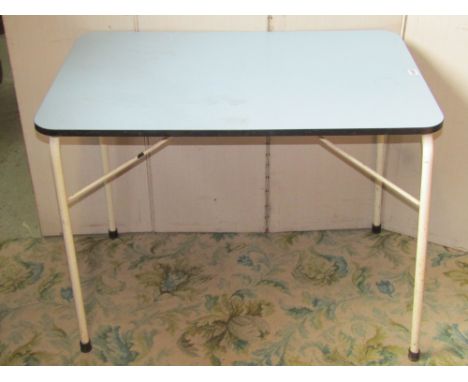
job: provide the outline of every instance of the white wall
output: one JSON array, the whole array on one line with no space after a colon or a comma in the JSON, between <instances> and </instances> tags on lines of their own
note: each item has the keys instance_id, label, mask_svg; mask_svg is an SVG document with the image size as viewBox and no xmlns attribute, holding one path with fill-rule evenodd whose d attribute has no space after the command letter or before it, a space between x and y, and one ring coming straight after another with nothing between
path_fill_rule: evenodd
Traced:
<instances>
[{"instance_id":1,"label":"white wall","mask_svg":"<svg viewBox=\"0 0 468 382\"><path fill-rule=\"evenodd\" d=\"M117 221L119 231L260 231L264 229L265 140L261 138L213 139L191 145L192 139L178 139L178 144L166 149L118 180L114 187L117 210ZM7 38L16 86L19 106L43 235L59 234L60 229L46 139L34 132L33 117L55 74L76 37L88 30L267 30L269 26L272 31L289 30L380 28L400 32L402 16L275 16L268 22L267 16L198 16L178 17L174 16L50 17L9 17L5 18ZM463 231L468 219L464 202L468 181L462 173L468 157L460 146L464 143L468 81L465 65L467 61L467 17L423 17L409 16L405 36L422 71L446 115L446 123L436 142L436 157L431 228L431 240L446 244L468 248L468 238ZM355 228L370 227L372 212L372 183L317 145L314 138L273 138L271 149L271 210L270 227L272 231L336 228ZM420 150L412 137L392 138L387 157L389 177L417 195L418 189ZM75 140L68 139L63 151L69 191L73 190L99 175L99 151L94 140L87 140L85 146L77 145ZM98 192L74 209L72 218L75 230L80 233L107 231L103 192ZM416 212L389 195L385 194L383 223L385 228L415 235ZM366 163L375 165L375 153L369 137L352 137L333 140ZM113 165L124 160L155 139L136 138L125 140L110 153Z\"/></svg>"}]
</instances>

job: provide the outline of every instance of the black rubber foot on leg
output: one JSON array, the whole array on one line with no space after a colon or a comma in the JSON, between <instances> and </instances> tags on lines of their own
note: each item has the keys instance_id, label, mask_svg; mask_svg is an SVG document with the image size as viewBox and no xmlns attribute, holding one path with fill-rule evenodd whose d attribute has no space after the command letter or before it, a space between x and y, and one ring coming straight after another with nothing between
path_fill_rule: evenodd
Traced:
<instances>
[{"instance_id":1,"label":"black rubber foot on leg","mask_svg":"<svg viewBox=\"0 0 468 382\"><path fill-rule=\"evenodd\" d=\"M419 351L416 353L415 353L410 350L408 350L408 357L410 361L415 362L419 361L420 357L420 351Z\"/></svg>"},{"instance_id":2,"label":"black rubber foot on leg","mask_svg":"<svg viewBox=\"0 0 468 382\"><path fill-rule=\"evenodd\" d=\"M375 234L381 233L381 225L375 226L377 225L372 225L372 232Z\"/></svg>"},{"instance_id":3,"label":"black rubber foot on leg","mask_svg":"<svg viewBox=\"0 0 468 382\"><path fill-rule=\"evenodd\" d=\"M82 353L87 353L91 352L92 348L91 341L88 341L90 342L83 344L80 340L80 349Z\"/></svg>"},{"instance_id":4,"label":"black rubber foot on leg","mask_svg":"<svg viewBox=\"0 0 468 382\"><path fill-rule=\"evenodd\" d=\"M118 238L119 234L118 235L118 231L117 229L113 231L109 230L108 232L109 236L110 239L114 239Z\"/></svg>"}]
</instances>

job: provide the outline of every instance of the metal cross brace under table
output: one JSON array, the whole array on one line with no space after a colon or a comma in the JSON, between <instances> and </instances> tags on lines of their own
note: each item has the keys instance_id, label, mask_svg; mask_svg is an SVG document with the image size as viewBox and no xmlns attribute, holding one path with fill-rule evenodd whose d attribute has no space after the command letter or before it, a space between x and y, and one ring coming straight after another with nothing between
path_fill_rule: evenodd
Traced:
<instances>
[{"instance_id":1,"label":"metal cross brace under table","mask_svg":"<svg viewBox=\"0 0 468 382\"><path fill-rule=\"evenodd\" d=\"M87 325L69 211L70 206L101 186L105 186L110 238L118 236L113 210L111 180L170 143L171 136L317 136L321 145L375 181L373 232L380 233L382 186L419 210L411 337L408 357L415 362L420 357L419 338L423 302L424 280L428 233L433 155L433 133L442 127L443 115L402 39L389 31L368 31L293 32L91 32L78 39L59 72L35 118L36 130L48 136L67 257L80 333L81 350L88 353L92 348ZM66 191L59 139L63 136L99 136L104 175L69 197ZM416 198L383 176L386 135L414 134L422 136L422 159L420 195ZM109 169L106 136L160 136L161 140L113 170ZM376 135L377 157L375 171L325 138L337 135Z\"/></svg>"}]
</instances>

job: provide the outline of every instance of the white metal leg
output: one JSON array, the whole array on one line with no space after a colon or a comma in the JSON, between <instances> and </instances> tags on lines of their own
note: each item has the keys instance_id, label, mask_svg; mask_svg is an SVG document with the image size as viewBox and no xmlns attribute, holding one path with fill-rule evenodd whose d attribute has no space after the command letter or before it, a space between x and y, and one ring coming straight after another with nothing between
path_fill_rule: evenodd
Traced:
<instances>
[{"instance_id":1,"label":"white metal leg","mask_svg":"<svg viewBox=\"0 0 468 382\"><path fill-rule=\"evenodd\" d=\"M347 153L328 140L323 137L319 137L319 142L333 153L356 168L372 178L380 182L388 188L389 190L394 192L404 199L406 201L414 206L414 207L419 208L419 200L410 194L369 167Z\"/></svg>"},{"instance_id":2,"label":"white metal leg","mask_svg":"<svg viewBox=\"0 0 468 382\"><path fill-rule=\"evenodd\" d=\"M116 228L113 204L112 190L110 180L105 182L105 190L107 206L108 220L108 225L109 229L108 231L110 239L114 239L118 237L118 232ZM99 140L101 151L101 157L104 176L110 172L108 154L108 147L104 140L104 138L100 136Z\"/></svg>"},{"instance_id":3,"label":"white metal leg","mask_svg":"<svg viewBox=\"0 0 468 382\"><path fill-rule=\"evenodd\" d=\"M91 351L91 343L89 338L80 281L72 230L66 191L63 173L60 149L60 142L58 137L50 137L49 142L55 182L57 197L60 213L69 271L72 287L75 306L80 332L80 344L82 353Z\"/></svg>"},{"instance_id":4,"label":"white metal leg","mask_svg":"<svg viewBox=\"0 0 468 382\"><path fill-rule=\"evenodd\" d=\"M411 340L409 351L409 358L413 361L417 361L420 355L419 342L420 327L422 314L423 303L424 281L426 261L429 221L432 176L433 158L433 136L429 134L422 136L422 166L421 173L420 202L417 237L416 262L412 319Z\"/></svg>"},{"instance_id":5,"label":"white metal leg","mask_svg":"<svg viewBox=\"0 0 468 382\"><path fill-rule=\"evenodd\" d=\"M95 190L103 185L108 181L114 179L145 158L151 155L157 151L162 149L170 143L170 138L164 138L142 152L139 153L135 156L126 162L114 169L110 171L106 174L98 179L92 182L86 186L69 197L68 200L69 205L73 204Z\"/></svg>"},{"instance_id":6,"label":"white metal leg","mask_svg":"<svg viewBox=\"0 0 468 382\"><path fill-rule=\"evenodd\" d=\"M377 233L381 233L381 215L382 193L382 182L376 179L375 181L374 202L374 210L372 228L372 232ZM386 136L384 135L377 136L377 141L376 145L377 147L376 170L377 174L383 175L384 167L385 150L385 146Z\"/></svg>"}]
</instances>

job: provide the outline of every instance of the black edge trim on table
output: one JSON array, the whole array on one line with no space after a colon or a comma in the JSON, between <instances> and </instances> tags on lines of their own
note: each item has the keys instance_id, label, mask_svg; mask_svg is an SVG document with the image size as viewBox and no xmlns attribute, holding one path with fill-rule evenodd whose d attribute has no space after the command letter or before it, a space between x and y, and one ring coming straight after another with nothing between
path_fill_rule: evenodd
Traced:
<instances>
[{"instance_id":1,"label":"black edge trim on table","mask_svg":"<svg viewBox=\"0 0 468 382\"><path fill-rule=\"evenodd\" d=\"M224 137L257 136L328 136L383 135L402 135L429 134L437 131L443 126L443 121L439 124L431 127L419 128L394 128L372 129L360 129L354 130L344 129L328 130L314 129L306 130L302 129L282 130L242 130L236 131L214 130L200 130L196 131L190 130L180 130L176 131L160 130L139 130L73 130L49 130L35 124L35 128L39 133L50 136L79 136L83 137L90 136L126 136L130 137L141 136L174 137Z\"/></svg>"}]
</instances>

